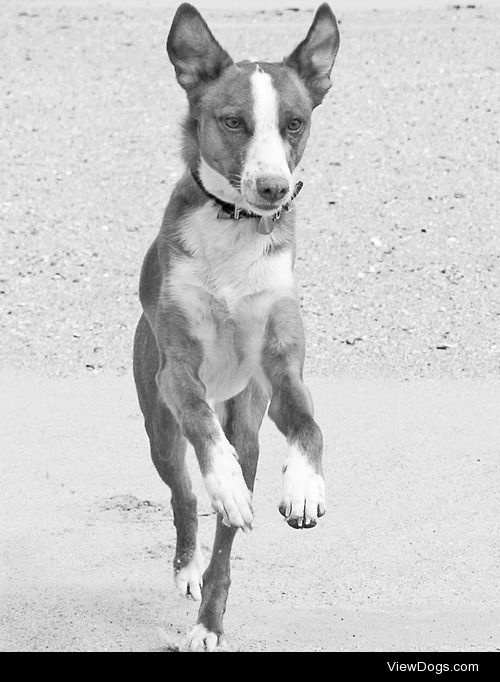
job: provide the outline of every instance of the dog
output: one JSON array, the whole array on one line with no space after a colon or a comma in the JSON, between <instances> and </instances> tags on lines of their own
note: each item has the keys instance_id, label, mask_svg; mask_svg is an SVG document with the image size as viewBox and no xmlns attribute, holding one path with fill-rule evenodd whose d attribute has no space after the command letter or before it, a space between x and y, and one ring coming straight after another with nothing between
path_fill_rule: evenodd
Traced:
<instances>
[{"instance_id":1,"label":"dog","mask_svg":"<svg viewBox=\"0 0 500 682\"><path fill-rule=\"evenodd\" d=\"M252 529L252 494L259 452L258 433L266 412L286 438L287 450L282 470L283 490L279 510L293 529L313 528L325 511L325 492L322 465L322 434L313 417L312 399L303 381L305 342L293 272L295 253L295 199L302 185L295 175L310 131L311 112L320 104L331 85L330 76L339 45L339 32L334 14L326 2L318 8L305 39L280 63L242 60L236 64L215 39L204 19L192 4L184 3L176 10L167 41L167 51L180 85L187 94L189 109L184 123L182 155L187 168L173 190L157 237L146 254L140 276L139 295L143 310L134 339L134 376L153 461L160 476L170 489L176 535L174 579L181 593L201 602L197 622L186 641L188 651L211 651L226 646L223 621L230 581L230 552L236 531ZM197 504L185 463L186 444L192 444L217 521L212 555L206 571L197 536Z\"/></svg>"}]
</instances>

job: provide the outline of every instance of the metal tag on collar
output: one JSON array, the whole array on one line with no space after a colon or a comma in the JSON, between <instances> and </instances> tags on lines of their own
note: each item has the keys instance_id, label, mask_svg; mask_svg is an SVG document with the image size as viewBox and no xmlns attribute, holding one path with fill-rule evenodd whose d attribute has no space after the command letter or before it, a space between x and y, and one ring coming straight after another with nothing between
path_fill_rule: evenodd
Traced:
<instances>
[{"instance_id":1,"label":"metal tag on collar","mask_svg":"<svg viewBox=\"0 0 500 682\"><path fill-rule=\"evenodd\" d=\"M274 216L262 216L258 223L257 227L257 231L262 234L266 235L271 233L274 228Z\"/></svg>"},{"instance_id":2,"label":"metal tag on collar","mask_svg":"<svg viewBox=\"0 0 500 682\"><path fill-rule=\"evenodd\" d=\"M274 223L278 222L280 219L283 210L286 212L290 209L287 209L287 205L278 208L276 212L270 216L262 216L258 224L257 229L259 233L264 234L270 234L274 228Z\"/></svg>"}]
</instances>

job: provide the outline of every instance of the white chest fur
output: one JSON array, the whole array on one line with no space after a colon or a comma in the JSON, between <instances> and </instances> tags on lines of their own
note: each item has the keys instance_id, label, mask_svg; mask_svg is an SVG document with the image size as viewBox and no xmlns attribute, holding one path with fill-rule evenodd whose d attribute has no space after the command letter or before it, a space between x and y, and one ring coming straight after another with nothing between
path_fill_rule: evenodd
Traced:
<instances>
[{"instance_id":1,"label":"white chest fur","mask_svg":"<svg viewBox=\"0 0 500 682\"><path fill-rule=\"evenodd\" d=\"M192 256L182 256L174 260L169 278L169 293L183 309L189 320L192 334L202 343L203 355L200 376L206 387L208 400L220 402L242 391L251 377L261 378L260 358L270 309L276 300L295 295L291 249L280 249L275 253L268 253L274 235L261 235L256 231L254 221L244 220L237 222L217 219L217 207L207 204L184 222L181 233L183 242Z\"/></svg>"}]
</instances>

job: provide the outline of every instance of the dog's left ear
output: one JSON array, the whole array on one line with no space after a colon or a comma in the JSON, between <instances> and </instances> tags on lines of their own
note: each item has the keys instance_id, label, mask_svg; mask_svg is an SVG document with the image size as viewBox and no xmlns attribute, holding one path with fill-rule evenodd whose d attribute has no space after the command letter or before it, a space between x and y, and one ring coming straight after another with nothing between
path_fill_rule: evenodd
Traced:
<instances>
[{"instance_id":1,"label":"dog's left ear","mask_svg":"<svg viewBox=\"0 0 500 682\"><path fill-rule=\"evenodd\" d=\"M177 10L171 26L166 45L169 57L174 66L178 82L186 90L188 97L192 98L203 84L219 77L224 69L234 62L226 51L222 48L214 37L204 19L195 7L188 3L182 3Z\"/></svg>"},{"instance_id":2,"label":"dog's left ear","mask_svg":"<svg viewBox=\"0 0 500 682\"><path fill-rule=\"evenodd\" d=\"M285 64L297 71L299 75L306 85L312 98L314 107L320 104L327 92L331 86L330 75L340 43L340 37L336 19L328 3L323 3L318 9L306 37L284 61Z\"/></svg>"}]
</instances>

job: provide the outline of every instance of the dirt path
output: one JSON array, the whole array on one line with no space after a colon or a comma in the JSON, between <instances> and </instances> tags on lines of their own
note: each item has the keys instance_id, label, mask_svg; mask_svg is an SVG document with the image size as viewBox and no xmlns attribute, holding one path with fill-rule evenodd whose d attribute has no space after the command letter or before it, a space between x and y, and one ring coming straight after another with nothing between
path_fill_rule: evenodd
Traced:
<instances>
[{"instance_id":1,"label":"dirt path","mask_svg":"<svg viewBox=\"0 0 500 682\"><path fill-rule=\"evenodd\" d=\"M252 535L237 537L234 550L233 581L225 624L233 646L249 651L332 650L490 650L500 647L500 617L497 460L500 437L500 381L335 382L322 379L309 382L316 400L318 420L325 432L328 515L313 532L289 530L277 511L284 442L269 421L265 426L255 499L256 521ZM0 537L5 571L2 581L0 649L46 651L148 651L162 649L161 629L178 644L195 619L197 606L176 595L171 575L174 538L168 494L150 462L131 378L89 377L50 380L22 375L1 376L0 409L4 419L1 433L2 522ZM194 468L200 503L201 541L208 554L215 521Z\"/></svg>"},{"instance_id":2,"label":"dirt path","mask_svg":"<svg viewBox=\"0 0 500 682\"><path fill-rule=\"evenodd\" d=\"M326 376L451 377L500 375L498 328L500 318L498 156L500 10L488 6L456 10L437 1L433 10L347 12L345 1L338 8L342 39L329 98L314 113L312 132L300 172L305 185L295 206L299 214L297 272L308 345L308 372ZM6 59L0 59L0 78L6 93L1 132L0 228L1 232L0 301L7 313L0 316L0 365L62 373L87 371L126 372L130 367L130 347L139 309L137 294L139 268L146 249L156 235L171 188L179 174L179 124L186 111L185 95L175 81L164 44L175 3L134 3L52 2L35 10L7 0L0 35ZM266 12L250 3L225 10L220 2L206 13L214 32L237 59L256 55L279 60L302 39L311 21L311 0L302 11L278 11L274 0Z\"/></svg>"}]
</instances>

